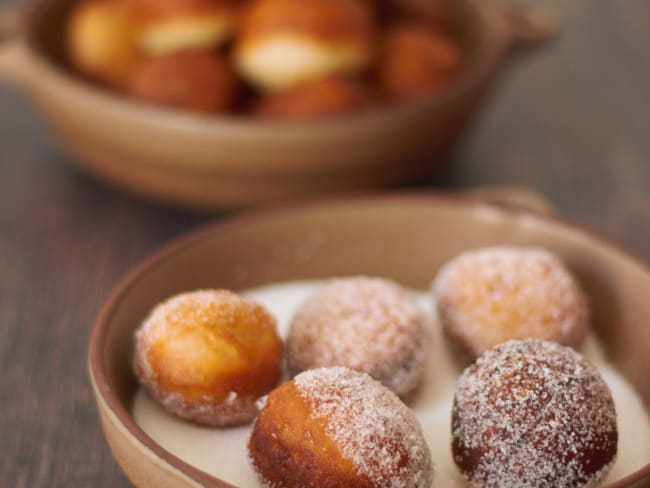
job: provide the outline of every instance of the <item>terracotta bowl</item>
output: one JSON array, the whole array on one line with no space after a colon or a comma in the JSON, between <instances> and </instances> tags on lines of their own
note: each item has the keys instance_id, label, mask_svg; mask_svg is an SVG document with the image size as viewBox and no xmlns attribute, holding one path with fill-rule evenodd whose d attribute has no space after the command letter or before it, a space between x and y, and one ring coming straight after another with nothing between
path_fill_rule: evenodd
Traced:
<instances>
[{"instance_id":1,"label":"terracotta bowl","mask_svg":"<svg viewBox=\"0 0 650 488\"><path fill-rule=\"evenodd\" d=\"M214 117L196 115L139 103L91 84L77 76L66 66L62 32L66 17L75 0L43 0L30 11L19 34L10 35L11 15L0 15L0 78L12 81L29 95L49 122L61 144L78 164L105 180L150 198L193 207L215 208L248 204L301 195L311 195L355 188L384 186L408 180L440 163L446 151L453 146L484 97L504 61L515 46L531 45L549 35L549 26L534 16L505 7L497 0L463 0L457 2L463 42L467 47L469 59L467 73L443 95L414 104L381 109L337 119L316 122L286 123L254 121L243 117Z\"/></svg>"},{"instance_id":2,"label":"terracotta bowl","mask_svg":"<svg viewBox=\"0 0 650 488\"><path fill-rule=\"evenodd\" d=\"M105 435L117 461L131 481L138 486L230 486L188 465L159 446L136 424L130 412L137 385L131 370L133 332L153 305L172 294L204 287L222 287L237 290L277 281L328 277L335 275L366 274L384 276L416 288L425 288L441 264L463 250L480 246L501 244L540 245L558 253L578 275L591 299L596 330L610 360L642 396L646 406L650 405L650 378L647 359L650 348L650 301L646 298L650 285L650 268L603 240L558 219L456 196L396 195L381 197L359 197L259 212L210 226L172 243L144 262L121 283L102 310L92 334L89 358L90 375ZM648 465L609 487L649 486L650 469Z\"/></svg>"}]
</instances>

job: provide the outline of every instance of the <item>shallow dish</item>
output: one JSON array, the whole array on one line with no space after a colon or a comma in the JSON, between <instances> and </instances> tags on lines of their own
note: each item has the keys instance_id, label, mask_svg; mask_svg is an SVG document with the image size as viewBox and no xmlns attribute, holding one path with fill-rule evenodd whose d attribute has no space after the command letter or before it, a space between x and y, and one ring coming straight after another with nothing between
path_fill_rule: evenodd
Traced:
<instances>
[{"instance_id":1,"label":"shallow dish","mask_svg":"<svg viewBox=\"0 0 650 488\"><path fill-rule=\"evenodd\" d=\"M446 93L417 103L329 120L300 123L257 122L243 117L213 117L190 114L140 103L91 84L74 74L66 67L62 31L68 12L76 0L41 0L28 14L21 34L10 35L10 16L0 14L0 77L14 82L30 96L49 122L62 145L81 166L105 180L150 198L193 207L212 208L241 205L301 195L311 195L355 188L384 186L404 181L429 170L441 162L446 151L453 146L480 104L508 55L516 47L533 44L549 35L548 24L504 5L499 0L459 0L462 40L469 50L467 71Z\"/></svg>"},{"instance_id":2,"label":"shallow dish","mask_svg":"<svg viewBox=\"0 0 650 488\"><path fill-rule=\"evenodd\" d=\"M650 405L650 378L647 366L647 354L650 349L650 329L647 325L650 307L646 292L650 287L650 268L603 240L558 219L456 196L428 195L395 195L379 197L362 197L312 203L255 213L205 228L171 244L144 262L121 283L102 310L92 333L89 357L90 375L105 435L116 459L130 480L138 486L231 486L188 465L159 446L136 424L130 412L137 385L131 370L133 331L154 304L175 293L205 287L222 287L237 290L279 281L320 278L336 275L367 274L388 277L415 288L425 288L441 264L461 251L481 246L500 244L540 245L558 253L577 275L591 299L595 329L609 359L641 395L646 406ZM609 487L647 486L650 481L650 463Z\"/></svg>"}]
</instances>

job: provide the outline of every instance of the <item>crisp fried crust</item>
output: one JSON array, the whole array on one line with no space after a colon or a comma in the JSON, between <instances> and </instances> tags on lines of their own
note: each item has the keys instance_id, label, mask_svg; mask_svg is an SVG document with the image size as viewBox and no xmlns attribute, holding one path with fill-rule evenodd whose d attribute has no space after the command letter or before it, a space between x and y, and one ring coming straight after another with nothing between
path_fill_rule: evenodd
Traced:
<instances>
[{"instance_id":1,"label":"crisp fried crust","mask_svg":"<svg viewBox=\"0 0 650 488\"><path fill-rule=\"evenodd\" d=\"M200 112L225 112L232 106L236 93L236 80L226 60L220 55L215 53L195 52L187 51L143 60L135 69L129 84L129 92L136 98L153 103Z\"/></svg>"},{"instance_id":2,"label":"crisp fried crust","mask_svg":"<svg viewBox=\"0 0 650 488\"><path fill-rule=\"evenodd\" d=\"M383 49L378 73L381 90L390 97L398 99L413 99L427 95L432 96L446 88L458 75L462 67L462 53L457 45L449 38L426 27L419 25L403 25L391 29L386 35L383 41Z\"/></svg>"},{"instance_id":3,"label":"crisp fried crust","mask_svg":"<svg viewBox=\"0 0 650 488\"><path fill-rule=\"evenodd\" d=\"M322 118L339 115L364 108L369 104L370 96L366 87L360 81L339 77L331 77L305 84L283 93L269 95L261 101L255 110L255 114L261 118L291 120L298 120Z\"/></svg>"},{"instance_id":4,"label":"crisp fried crust","mask_svg":"<svg viewBox=\"0 0 650 488\"><path fill-rule=\"evenodd\" d=\"M266 406L257 418L249 442L249 454L256 468L266 482L273 486L292 487L317 487L330 488L355 486L360 488L372 486L367 479L358 475L352 461L344 457L336 443L326 434L327 420L322 418L313 418L310 406L299 393L293 382L286 382L270 394Z\"/></svg>"},{"instance_id":5,"label":"crisp fried crust","mask_svg":"<svg viewBox=\"0 0 650 488\"><path fill-rule=\"evenodd\" d=\"M92 0L76 4L69 20L66 32L66 41L68 56L72 64L84 74L109 85L121 88L129 78L132 69L139 57L136 45L136 27L131 8L125 0Z\"/></svg>"},{"instance_id":6,"label":"crisp fried crust","mask_svg":"<svg viewBox=\"0 0 650 488\"><path fill-rule=\"evenodd\" d=\"M255 401L273 388L281 377L282 344L275 330L275 320L262 306L224 290L203 290L175 296L155 308L136 333L135 372L140 381L159 402L172 413L197 422L216 426L235 425L251 421L256 412Z\"/></svg>"},{"instance_id":7,"label":"crisp fried crust","mask_svg":"<svg viewBox=\"0 0 650 488\"><path fill-rule=\"evenodd\" d=\"M240 73L250 82L263 91L280 91L290 89L306 82L318 80L331 75L357 72L367 67L373 59L374 21L366 4L359 0L259 0L254 2L244 16L235 52L235 60Z\"/></svg>"}]
</instances>

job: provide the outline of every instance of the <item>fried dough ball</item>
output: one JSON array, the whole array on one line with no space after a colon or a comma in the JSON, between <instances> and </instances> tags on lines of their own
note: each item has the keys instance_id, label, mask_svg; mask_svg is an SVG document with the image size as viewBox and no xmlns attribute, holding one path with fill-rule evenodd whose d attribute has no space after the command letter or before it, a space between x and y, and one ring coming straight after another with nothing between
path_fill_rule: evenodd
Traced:
<instances>
[{"instance_id":1,"label":"fried dough ball","mask_svg":"<svg viewBox=\"0 0 650 488\"><path fill-rule=\"evenodd\" d=\"M138 99L158 104L199 112L224 112L230 108L236 95L236 80L227 61L220 54L212 53L187 51L144 60L135 68L130 80L129 89L130 94Z\"/></svg>"},{"instance_id":2,"label":"fried dough ball","mask_svg":"<svg viewBox=\"0 0 650 488\"><path fill-rule=\"evenodd\" d=\"M234 2L223 0L132 0L138 12L141 26L137 39L138 44L145 54L158 56L186 50L199 50L210 49L220 46L233 35L237 27L241 6Z\"/></svg>"},{"instance_id":3,"label":"fried dough ball","mask_svg":"<svg viewBox=\"0 0 650 488\"><path fill-rule=\"evenodd\" d=\"M287 360L290 371L295 373L313 368L327 366L343 366L369 374L407 401L414 396L422 382L432 340L432 330L426 316L412 296L397 283L381 278L351 277L331 280L309 297L298 309L291 323L287 339Z\"/></svg>"},{"instance_id":4,"label":"fried dough ball","mask_svg":"<svg viewBox=\"0 0 650 488\"><path fill-rule=\"evenodd\" d=\"M244 4L244 0L129 0L140 16L147 18L157 18L157 19L178 17L189 14L209 11L216 8L222 8L233 7Z\"/></svg>"},{"instance_id":5,"label":"fried dough ball","mask_svg":"<svg viewBox=\"0 0 650 488\"><path fill-rule=\"evenodd\" d=\"M331 77L325 79L307 83L285 92L270 95L263 99L256 108L255 112L258 117L270 119L301 120L330 117L362 109L368 105L370 100L368 91L360 81L338 77Z\"/></svg>"},{"instance_id":6,"label":"fried dough ball","mask_svg":"<svg viewBox=\"0 0 650 488\"><path fill-rule=\"evenodd\" d=\"M449 38L428 28L421 25L410 24L398 26L388 31L383 41L383 51L378 70L379 85L382 91L391 98L408 100L426 96L432 96L440 92L449 85L452 80L458 76L462 66L462 53L458 46Z\"/></svg>"},{"instance_id":7,"label":"fried dough ball","mask_svg":"<svg viewBox=\"0 0 650 488\"><path fill-rule=\"evenodd\" d=\"M279 488L383 488L398 487L429 488L433 481L433 465L430 452L414 414L389 390L367 375L341 367L310 370L301 374L271 392L255 422L248 443L249 456L262 481L268 486Z\"/></svg>"},{"instance_id":8,"label":"fried dough ball","mask_svg":"<svg viewBox=\"0 0 650 488\"><path fill-rule=\"evenodd\" d=\"M507 340L531 338L549 340L573 347L580 346L586 335L589 324L589 311L586 298L577 282L564 265L554 254L540 248L510 247L505 246L478 249L461 254L443 266L434 281L433 289L442 326L455 345L472 359L498 344Z\"/></svg>"},{"instance_id":9,"label":"fried dough ball","mask_svg":"<svg viewBox=\"0 0 650 488\"><path fill-rule=\"evenodd\" d=\"M74 7L68 22L66 32L66 41L68 56L73 66L83 73L99 81L121 88L127 80L132 68L139 58L135 42L136 26L129 4L124 0L91 0L79 3Z\"/></svg>"},{"instance_id":10,"label":"fried dough ball","mask_svg":"<svg viewBox=\"0 0 650 488\"><path fill-rule=\"evenodd\" d=\"M136 333L134 369L139 381L166 410L180 417L211 426L229 426L247 423L253 419L257 411L255 402L277 384L281 376L282 344L277 334L275 320L263 306L226 290L200 290L175 296L156 306Z\"/></svg>"},{"instance_id":11,"label":"fried dough ball","mask_svg":"<svg viewBox=\"0 0 650 488\"><path fill-rule=\"evenodd\" d=\"M512 487L593 487L604 477L616 456L618 435L615 408L610 391L596 369L571 348L541 340L508 341L487 352L464 372L457 383L452 415L452 451L456 465L473 486L483 488Z\"/></svg>"},{"instance_id":12,"label":"fried dough ball","mask_svg":"<svg viewBox=\"0 0 650 488\"><path fill-rule=\"evenodd\" d=\"M414 19L418 19L427 25L448 32L454 29L456 22L456 18L454 10L454 0L385 0L396 9L396 11Z\"/></svg>"},{"instance_id":13,"label":"fried dough ball","mask_svg":"<svg viewBox=\"0 0 650 488\"><path fill-rule=\"evenodd\" d=\"M289 89L304 83L337 74L355 73L367 67L373 57L373 34L374 28L372 15L366 3L362 0L255 0L242 19L242 27L235 51L235 62L242 76L262 91L280 91Z\"/></svg>"}]
</instances>

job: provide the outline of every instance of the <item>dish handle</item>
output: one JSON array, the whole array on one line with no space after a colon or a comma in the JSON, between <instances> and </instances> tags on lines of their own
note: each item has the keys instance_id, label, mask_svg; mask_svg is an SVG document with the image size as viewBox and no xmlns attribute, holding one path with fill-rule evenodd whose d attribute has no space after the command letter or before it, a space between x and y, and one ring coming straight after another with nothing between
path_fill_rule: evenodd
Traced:
<instances>
[{"instance_id":1,"label":"dish handle","mask_svg":"<svg viewBox=\"0 0 650 488\"><path fill-rule=\"evenodd\" d=\"M10 7L8 8L0 8L0 80L6 81L17 86L25 86L27 81L26 77L29 54L23 33L23 27L24 11L16 7Z\"/></svg>"},{"instance_id":2,"label":"dish handle","mask_svg":"<svg viewBox=\"0 0 650 488\"><path fill-rule=\"evenodd\" d=\"M503 20L506 40L508 50L512 55L530 51L542 46L556 38L561 29L560 13L541 2L533 0L509 0L501 3L501 16Z\"/></svg>"}]
</instances>

